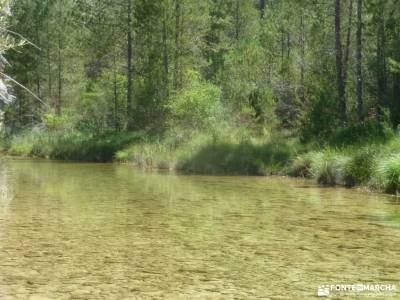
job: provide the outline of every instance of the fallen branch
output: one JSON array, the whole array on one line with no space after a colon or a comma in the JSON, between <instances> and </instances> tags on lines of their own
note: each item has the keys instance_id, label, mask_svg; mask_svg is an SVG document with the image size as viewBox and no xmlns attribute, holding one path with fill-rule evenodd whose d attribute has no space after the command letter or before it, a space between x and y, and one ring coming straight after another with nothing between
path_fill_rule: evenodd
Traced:
<instances>
[{"instance_id":1,"label":"fallen branch","mask_svg":"<svg viewBox=\"0 0 400 300\"><path fill-rule=\"evenodd\" d=\"M41 51L41 48L39 47L35 44L20 34L14 31L4 28L0 28L0 30L2 30L17 36L26 41L26 42L34 47L40 51Z\"/></svg>"},{"instance_id":2,"label":"fallen branch","mask_svg":"<svg viewBox=\"0 0 400 300\"><path fill-rule=\"evenodd\" d=\"M11 77L2 72L0 72L0 76L1 75L10 80L25 90L34 97L34 98L47 107L50 108L50 106L46 103L30 90L26 87L20 83L15 80Z\"/></svg>"}]
</instances>

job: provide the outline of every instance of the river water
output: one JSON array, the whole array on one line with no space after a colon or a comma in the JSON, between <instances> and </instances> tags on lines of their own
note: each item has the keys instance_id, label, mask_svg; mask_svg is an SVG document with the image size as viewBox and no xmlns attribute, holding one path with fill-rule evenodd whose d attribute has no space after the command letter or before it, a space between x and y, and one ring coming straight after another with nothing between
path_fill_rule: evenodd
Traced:
<instances>
[{"instance_id":1,"label":"river water","mask_svg":"<svg viewBox=\"0 0 400 300\"><path fill-rule=\"evenodd\" d=\"M308 299L317 298L317 287L324 284L383 283L398 283L400 276L400 202L394 197L341 188L319 187L308 181L269 177L192 176L140 171L128 166L108 164L86 164L5 160L0 163L0 299ZM397 294L393 297L400 296L400 284Z\"/></svg>"}]
</instances>

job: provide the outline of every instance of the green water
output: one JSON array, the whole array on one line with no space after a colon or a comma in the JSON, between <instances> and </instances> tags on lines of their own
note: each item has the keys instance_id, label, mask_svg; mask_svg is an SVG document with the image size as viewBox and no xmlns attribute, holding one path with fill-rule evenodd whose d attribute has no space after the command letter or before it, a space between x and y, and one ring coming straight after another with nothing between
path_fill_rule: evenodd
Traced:
<instances>
[{"instance_id":1,"label":"green water","mask_svg":"<svg viewBox=\"0 0 400 300\"><path fill-rule=\"evenodd\" d=\"M305 299L316 298L317 287L322 284L351 284L361 282L386 282L397 283L400 278L400 204L395 197L371 194L340 188L322 188L305 181L281 178L189 176L140 171L128 166L105 164L86 164L22 161L2 161L0 165L0 299Z\"/></svg>"}]
</instances>

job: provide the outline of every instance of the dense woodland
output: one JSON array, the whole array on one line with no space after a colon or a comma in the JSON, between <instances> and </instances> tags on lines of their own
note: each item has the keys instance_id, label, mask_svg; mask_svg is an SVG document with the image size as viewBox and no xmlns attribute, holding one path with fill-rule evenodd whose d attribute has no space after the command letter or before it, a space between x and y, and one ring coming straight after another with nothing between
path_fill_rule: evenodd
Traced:
<instances>
[{"instance_id":1,"label":"dense woodland","mask_svg":"<svg viewBox=\"0 0 400 300\"><path fill-rule=\"evenodd\" d=\"M178 114L204 113L205 118L214 113L205 111L203 105L215 108L221 103L223 118L233 118L237 121L273 124L292 129L303 128L303 134L314 136L329 135L340 126L348 126L368 120L384 121L387 117L395 128L400 122L400 33L400 2L395 0L341 0L329 1L259 0L209 0L205 1L179 0L148 1L144 0L18 0L13 3L8 28L20 34L38 47L26 45L15 49L7 54L10 65L8 72L15 79L35 93L44 103L37 100L23 89L15 88L17 100L6 109L5 124L10 131L41 125L45 118L59 118L58 122L71 122L82 130L97 132L145 129L160 132L168 126L168 118ZM189 120L188 125L199 125Z\"/></svg>"},{"instance_id":2,"label":"dense woodland","mask_svg":"<svg viewBox=\"0 0 400 300\"><path fill-rule=\"evenodd\" d=\"M323 182L354 184L370 182L372 174L379 169L386 175L388 163L376 169L379 161L395 159L400 187L400 158L393 158L394 148L400 151L397 129L400 121L400 0L337 0L325 1L303 0L159 0L16 0L10 4L10 11L3 25L2 37L13 37L14 45L5 55L8 61L5 72L18 83L11 86L16 100L4 107L3 128L4 143L10 154L72 159L105 161L112 159L134 162L141 165L185 169L190 171L259 174L281 172L312 176ZM345 149L380 144L387 148L383 158L375 155L380 146L348 154ZM365 161L366 167L350 178L344 174L359 164ZM315 155L311 151L320 151L321 156Z\"/></svg>"}]
</instances>

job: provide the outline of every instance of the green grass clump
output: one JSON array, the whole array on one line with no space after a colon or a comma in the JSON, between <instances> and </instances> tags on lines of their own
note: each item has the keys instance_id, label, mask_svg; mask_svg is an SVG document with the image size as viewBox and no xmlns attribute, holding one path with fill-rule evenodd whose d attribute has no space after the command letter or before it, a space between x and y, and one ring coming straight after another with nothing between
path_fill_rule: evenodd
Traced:
<instances>
[{"instance_id":1,"label":"green grass clump","mask_svg":"<svg viewBox=\"0 0 400 300\"><path fill-rule=\"evenodd\" d=\"M374 175L373 186L378 189L390 193L395 193L397 194L400 190L400 154L395 154L393 155L381 160L377 166L376 171Z\"/></svg>"},{"instance_id":2,"label":"green grass clump","mask_svg":"<svg viewBox=\"0 0 400 300\"><path fill-rule=\"evenodd\" d=\"M316 179L318 183L327 185L344 184L344 168L349 159L350 158L335 150L329 149L321 152L315 152L312 157L311 170L312 177Z\"/></svg>"},{"instance_id":3,"label":"green grass clump","mask_svg":"<svg viewBox=\"0 0 400 300\"><path fill-rule=\"evenodd\" d=\"M375 170L375 165L376 147L366 147L354 152L346 164L344 170L344 181L347 186L365 185L368 184L372 177Z\"/></svg>"},{"instance_id":4,"label":"green grass clump","mask_svg":"<svg viewBox=\"0 0 400 300\"><path fill-rule=\"evenodd\" d=\"M314 152L311 152L296 156L291 162L291 163L288 169L288 175L295 177L300 177L311 178L312 176L312 171L311 171L313 160Z\"/></svg>"},{"instance_id":5,"label":"green grass clump","mask_svg":"<svg viewBox=\"0 0 400 300\"><path fill-rule=\"evenodd\" d=\"M122 150L116 152L115 157L117 161L131 163L139 167L146 168L173 169L176 161L173 148L170 147L170 145L157 141L134 144Z\"/></svg>"}]
</instances>

